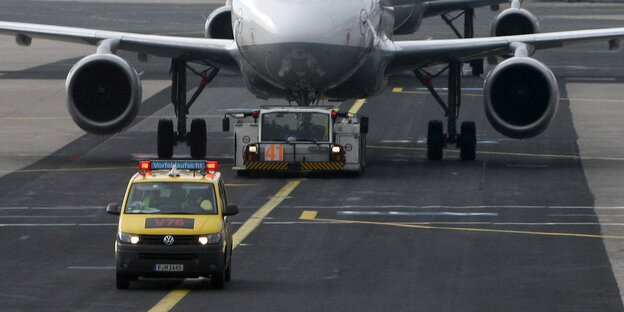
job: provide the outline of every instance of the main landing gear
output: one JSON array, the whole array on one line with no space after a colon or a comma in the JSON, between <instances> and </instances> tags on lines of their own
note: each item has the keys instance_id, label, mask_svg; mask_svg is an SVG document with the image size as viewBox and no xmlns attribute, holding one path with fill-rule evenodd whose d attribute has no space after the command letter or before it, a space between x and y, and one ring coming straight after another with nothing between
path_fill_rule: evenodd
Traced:
<instances>
[{"instance_id":1,"label":"main landing gear","mask_svg":"<svg viewBox=\"0 0 624 312\"><path fill-rule=\"evenodd\" d=\"M461 72L462 62L452 61L449 65L448 98L448 106L442 99L434 88L429 77L425 77L419 69L414 71L416 76L427 88L434 98L444 110L447 117L447 134L444 133L442 120L433 120L429 122L427 136L427 156L429 160L441 160L443 155L443 148L449 144L455 144L460 150L460 158L463 160L474 160L476 157L476 126L474 121L465 121L461 123L460 134L457 133L457 119L459 115L459 109L461 105Z\"/></svg>"},{"instance_id":2,"label":"main landing gear","mask_svg":"<svg viewBox=\"0 0 624 312\"><path fill-rule=\"evenodd\" d=\"M441 160L443 156L443 149L449 144L455 144L460 150L460 158L463 160L474 160L476 157L476 125L474 121L465 121L461 123L460 132L457 134L457 120L459 116L459 109L461 105L461 84L462 68L463 62L458 60L449 62L448 70L449 74L448 83L448 103L447 105L434 88L430 77L423 74L423 70L414 70L416 76L420 81L429 91L437 102L443 109L447 118L447 132L445 135L443 122L439 120L431 120L428 125L427 140L427 158L430 160ZM450 18L446 15L441 16L443 20L447 23L459 38L470 38L474 37L474 9L468 8L463 11L460 15ZM478 59L469 61L472 69L472 75L477 76L482 74L484 68L483 59ZM453 24L454 20L462 16L464 17L464 31L463 36Z\"/></svg>"},{"instance_id":3,"label":"main landing gear","mask_svg":"<svg viewBox=\"0 0 624 312\"><path fill-rule=\"evenodd\" d=\"M201 159L205 158L207 137L205 120L197 118L191 121L190 132L186 130L188 111L193 104L204 89L216 76L219 70L216 68L212 68L202 73L194 72L203 77L199 86L188 103L186 99L186 71L187 65L186 60L176 58L172 60L171 72L172 76L172 105L173 103L177 122L177 127L174 131L174 122L170 119L160 119L158 124L157 137L157 153L159 158L167 159L172 157L174 147L179 142L185 142L190 148L190 154L193 159Z\"/></svg>"}]
</instances>

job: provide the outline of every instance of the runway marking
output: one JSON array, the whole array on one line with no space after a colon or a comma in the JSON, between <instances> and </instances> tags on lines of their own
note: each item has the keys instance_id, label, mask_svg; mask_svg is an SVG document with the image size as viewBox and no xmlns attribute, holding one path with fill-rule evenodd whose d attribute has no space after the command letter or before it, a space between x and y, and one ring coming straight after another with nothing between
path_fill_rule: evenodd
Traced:
<instances>
[{"instance_id":1,"label":"runway marking","mask_svg":"<svg viewBox=\"0 0 624 312\"><path fill-rule=\"evenodd\" d=\"M300 178L289 182L274 196L265 204L261 207L239 228L237 232L233 234L233 249L237 246L254 230L258 227L271 211L279 205L283 200L287 198L302 181Z\"/></svg>"},{"instance_id":2,"label":"runway marking","mask_svg":"<svg viewBox=\"0 0 624 312\"><path fill-rule=\"evenodd\" d=\"M609 157L587 156L556 154L523 153L509 152L480 151L479 151L475 153L482 155L497 155L514 156L523 157L546 158L572 159L575 160L595 160L618 161L624 161L624 157ZM385 146L375 145L366 145L367 148L379 149L402 150L422 151L426 151L426 148L414 147ZM456 149L445 149L444 152L459 153L460 151Z\"/></svg>"},{"instance_id":3,"label":"runway marking","mask_svg":"<svg viewBox=\"0 0 624 312\"><path fill-rule=\"evenodd\" d=\"M190 289L177 289L172 291L162 299L153 307L148 312L169 311L181 300L190 292Z\"/></svg>"},{"instance_id":4,"label":"runway marking","mask_svg":"<svg viewBox=\"0 0 624 312\"><path fill-rule=\"evenodd\" d=\"M471 216L478 216L495 217L500 215L498 213L486 212L481 213L479 212L466 213L454 212L416 212L394 211L338 211L337 214L339 215L352 216L452 216L456 217Z\"/></svg>"},{"instance_id":5,"label":"runway marking","mask_svg":"<svg viewBox=\"0 0 624 312\"><path fill-rule=\"evenodd\" d=\"M34 218L41 219L60 218L94 218L98 216L96 215L86 215L82 216L78 215L22 215L14 216L16 215L12 216L0 216L0 219L21 219L26 218L24 219Z\"/></svg>"},{"instance_id":6,"label":"runway marking","mask_svg":"<svg viewBox=\"0 0 624 312\"><path fill-rule=\"evenodd\" d=\"M430 94L428 90L424 89L422 90L424 91L416 90L405 90L404 88L400 87L396 87L391 91L394 93L407 94L428 95ZM482 95L481 93L477 94L472 94L468 93L468 94L465 93L461 95L476 97L481 97ZM437 92L441 95L449 94L448 93L441 90L441 88L439 89L435 89L443 92Z\"/></svg>"},{"instance_id":7,"label":"runway marking","mask_svg":"<svg viewBox=\"0 0 624 312\"><path fill-rule=\"evenodd\" d=\"M349 109L348 114L350 116L355 116L361 108L366 102L366 99L360 99L356 100L352 107Z\"/></svg>"},{"instance_id":8,"label":"runway marking","mask_svg":"<svg viewBox=\"0 0 624 312\"><path fill-rule=\"evenodd\" d=\"M260 225L270 212L286 199L303 180L301 179L290 181L283 187L266 203L255 212L233 235L233 249L240 245L243 240ZM151 312L169 311L191 291L190 289L177 289L172 291L149 310Z\"/></svg>"},{"instance_id":9,"label":"runway marking","mask_svg":"<svg viewBox=\"0 0 624 312\"><path fill-rule=\"evenodd\" d=\"M470 226L480 225L515 226L540 226L544 227L565 226L615 226L619 227L624 226L624 223L610 223L588 222L513 222L481 222L477 221L471 222L465 222L457 221L455 222L400 222L400 224L411 225L466 225L472 225ZM304 220L300 217L299 221L271 221L262 223L265 225L286 225L317 224L333 224L338 225L342 222L334 222L314 220L305 218Z\"/></svg>"},{"instance_id":10,"label":"runway marking","mask_svg":"<svg viewBox=\"0 0 624 312\"><path fill-rule=\"evenodd\" d=\"M312 218L312 213L302 214L300 219L307 221L317 221L333 223L355 224L372 225L396 227L419 229L452 231L469 232L501 233L510 234L532 235L539 236L577 237L584 238L615 239L624 239L624 236L599 235L595 234L570 233L556 232L529 231L494 229L479 228L459 227L454 227L436 226L411 224L395 222L382 222L353 220L348 220L317 218Z\"/></svg>"},{"instance_id":11,"label":"runway marking","mask_svg":"<svg viewBox=\"0 0 624 312\"><path fill-rule=\"evenodd\" d=\"M620 21L624 19L624 15L618 14L606 14L604 15L548 15L540 16L541 19L553 19L574 20L609 20Z\"/></svg>"},{"instance_id":12,"label":"runway marking","mask_svg":"<svg viewBox=\"0 0 624 312\"><path fill-rule=\"evenodd\" d=\"M72 118L69 116L8 116L4 117L0 117L0 120L25 121L31 120L35 121L48 120L69 120ZM135 118L140 120L168 118L173 119L177 117L170 115L172 116L167 115L139 115ZM221 118L223 115L189 115L188 118Z\"/></svg>"},{"instance_id":13,"label":"runway marking","mask_svg":"<svg viewBox=\"0 0 624 312\"><path fill-rule=\"evenodd\" d=\"M0 227L65 227L88 226L118 226L118 224L116 223L90 223L92 224L86 223L52 223L44 224L46 223L41 224L31 223L24 223L14 224L7 223L3 224L0 224Z\"/></svg>"},{"instance_id":14,"label":"runway marking","mask_svg":"<svg viewBox=\"0 0 624 312\"><path fill-rule=\"evenodd\" d=\"M318 212L316 211L303 211L300 217L300 219L315 219L317 215Z\"/></svg>"},{"instance_id":15,"label":"runway marking","mask_svg":"<svg viewBox=\"0 0 624 312\"><path fill-rule=\"evenodd\" d=\"M328 205L324 206L318 205L293 205L291 206L282 206L279 208L288 209L350 209L354 208L363 209L396 209L400 208L409 209L575 209L608 210L624 210L624 206L562 206L552 205L548 206L536 205L470 205L460 206L438 205L359 205Z\"/></svg>"},{"instance_id":16,"label":"runway marking","mask_svg":"<svg viewBox=\"0 0 624 312\"><path fill-rule=\"evenodd\" d=\"M75 168L53 168L31 169L9 170L0 170L0 173L30 173L63 172L72 172L95 171L107 171L120 170L137 169L136 165L131 167L129 166L127 167L97 167Z\"/></svg>"}]
</instances>

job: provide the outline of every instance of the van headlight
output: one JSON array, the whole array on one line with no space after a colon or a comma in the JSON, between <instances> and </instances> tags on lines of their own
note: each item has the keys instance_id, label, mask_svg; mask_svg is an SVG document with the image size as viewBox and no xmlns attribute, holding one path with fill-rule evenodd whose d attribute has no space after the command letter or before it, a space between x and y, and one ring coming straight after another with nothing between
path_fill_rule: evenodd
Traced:
<instances>
[{"instance_id":1,"label":"van headlight","mask_svg":"<svg viewBox=\"0 0 624 312\"><path fill-rule=\"evenodd\" d=\"M222 236L222 234L220 233L215 233L217 234L212 234L199 236L198 240L201 245L214 244L221 242Z\"/></svg>"},{"instance_id":2,"label":"van headlight","mask_svg":"<svg viewBox=\"0 0 624 312\"><path fill-rule=\"evenodd\" d=\"M126 243L137 244L140 240L139 235L131 234L123 232L119 231L121 232L118 232L118 238L120 242Z\"/></svg>"}]
</instances>

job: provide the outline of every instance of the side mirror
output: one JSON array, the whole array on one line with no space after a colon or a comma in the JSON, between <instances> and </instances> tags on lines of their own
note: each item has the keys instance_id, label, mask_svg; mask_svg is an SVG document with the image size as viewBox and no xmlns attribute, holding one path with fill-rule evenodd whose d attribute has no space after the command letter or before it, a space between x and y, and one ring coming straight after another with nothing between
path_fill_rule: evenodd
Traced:
<instances>
[{"instance_id":1,"label":"side mirror","mask_svg":"<svg viewBox=\"0 0 624 312\"><path fill-rule=\"evenodd\" d=\"M223 132L229 132L230 128L230 125L229 118L225 117L222 120L222 128Z\"/></svg>"},{"instance_id":2,"label":"side mirror","mask_svg":"<svg viewBox=\"0 0 624 312\"><path fill-rule=\"evenodd\" d=\"M118 203L110 203L107 205L106 212L109 214L116 215L120 215L120 208Z\"/></svg>"},{"instance_id":3,"label":"side mirror","mask_svg":"<svg viewBox=\"0 0 624 312\"><path fill-rule=\"evenodd\" d=\"M367 134L368 132L369 122L369 118L367 117L361 117L360 120L360 133L363 134Z\"/></svg>"},{"instance_id":4,"label":"side mirror","mask_svg":"<svg viewBox=\"0 0 624 312\"><path fill-rule=\"evenodd\" d=\"M238 207L235 205L229 205L224 209L223 214L225 216L230 216L235 215L239 213Z\"/></svg>"}]
</instances>

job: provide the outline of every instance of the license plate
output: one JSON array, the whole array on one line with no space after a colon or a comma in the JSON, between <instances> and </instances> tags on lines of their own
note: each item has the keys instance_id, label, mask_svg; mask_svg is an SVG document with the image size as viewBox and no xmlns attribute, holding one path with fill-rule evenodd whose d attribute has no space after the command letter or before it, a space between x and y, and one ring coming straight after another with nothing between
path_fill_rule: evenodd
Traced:
<instances>
[{"instance_id":1,"label":"license plate","mask_svg":"<svg viewBox=\"0 0 624 312\"><path fill-rule=\"evenodd\" d=\"M184 265L182 264L156 264L154 267L154 271L159 272L180 272L184 271Z\"/></svg>"}]
</instances>

